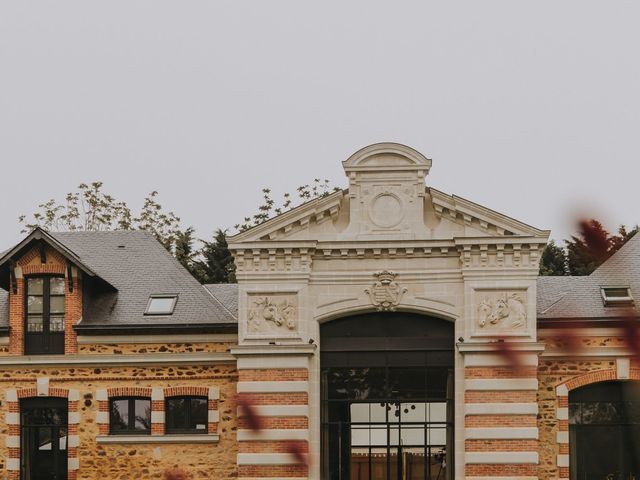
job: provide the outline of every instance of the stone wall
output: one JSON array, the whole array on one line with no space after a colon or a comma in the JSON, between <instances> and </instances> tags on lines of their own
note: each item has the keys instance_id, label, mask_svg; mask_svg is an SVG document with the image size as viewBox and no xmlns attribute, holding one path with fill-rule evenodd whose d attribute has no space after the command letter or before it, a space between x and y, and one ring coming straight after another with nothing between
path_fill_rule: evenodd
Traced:
<instances>
[{"instance_id":1,"label":"stone wall","mask_svg":"<svg viewBox=\"0 0 640 480\"><path fill-rule=\"evenodd\" d=\"M629 344L623 336L602 336L578 337L570 343L564 337L545 337L540 339L546 344L548 353L564 349L568 354L556 357L543 354L539 360L538 373L539 386L538 395L539 463L537 475L540 480L569 478L568 467L560 465L557 458L570 455L568 443L558 442L558 432L568 432L568 420L557 413L567 408L567 391L582 385L599 381L616 379L619 359L613 351L608 356L605 349L625 347ZM638 367L635 363L631 362L631 371ZM559 387L563 392L563 396L558 393Z\"/></svg>"},{"instance_id":2,"label":"stone wall","mask_svg":"<svg viewBox=\"0 0 640 480\"><path fill-rule=\"evenodd\" d=\"M79 354L135 354L160 353L178 353L217 352L227 352L233 344L220 342L214 343L209 342L205 343L197 342L199 343L149 343L115 344L100 343L102 344L79 344L78 351ZM146 337L148 339L154 337Z\"/></svg>"},{"instance_id":3,"label":"stone wall","mask_svg":"<svg viewBox=\"0 0 640 480\"><path fill-rule=\"evenodd\" d=\"M11 401L12 391L26 391L31 396L36 390L36 379L48 379L49 389L78 391L79 401L69 403L76 406L79 417L77 432L79 443L77 450L78 468L75 478L90 480L101 478L110 479L159 479L163 470L173 466L180 466L193 475L193 479L224 479L237 477L236 456L238 451L236 438L237 412L235 397L237 375L235 365L187 366L182 365L87 368L50 367L44 368L6 368L0 371L0 393L2 400L0 408L0 436L17 435L16 428L7 424L9 410L16 410ZM97 391L122 387L143 387L155 389L183 387L213 387L219 390L219 398L217 402L219 421L215 429L219 435L218 443L159 443L148 444L116 443L99 443L97 439L99 433ZM9 474L7 460L16 454L16 449L9 449L4 439L0 444L0 466L0 480L18 478L15 473Z\"/></svg>"}]
</instances>

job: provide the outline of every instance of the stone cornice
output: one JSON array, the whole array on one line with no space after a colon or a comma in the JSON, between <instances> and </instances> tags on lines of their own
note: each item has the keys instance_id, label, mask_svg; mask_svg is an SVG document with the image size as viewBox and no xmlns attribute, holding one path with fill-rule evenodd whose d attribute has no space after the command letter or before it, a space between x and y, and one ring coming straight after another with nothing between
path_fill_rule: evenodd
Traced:
<instances>
[{"instance_id":1,"label":"stone cornice","mask_svg":"<svg viewBox=\"0 0 640 480\"><path fill-rule=\"evenodd\" d=\"M266 345L262 344L249 344L236 346L230 349L232 355L236 356L255 355L299 355L310 356L315 354L317 349L317 344L276 344L278 343Z\"/></svg>"},{"instance_id":2,"label":"stone cornice","mask_svg":"<svg viewBox=\"0 0 640 480\"><path fill-rule=\"evenodd\" d=\"M169 335L114 335L106 336L78 335L78 345L100 345L105 344L109 345L118 344L148 344L195 343L208 343L231 342L237 342L238 337L237 334L173 334Z\"/></svg>"},{"instance_id":3,"label":"stone cornice","mask_svg":"<svg viewBox=\"0 0 640 480\"><path fill-rule=\"evenodd\" d=\"M496 341L480 342L474 341L472 342L460 342L456 344L457 348L460 353L473 353L494 354L499 351L500 342ZM543 343L537 342L511 341L507 341L510 351L527 352L543 352L547 346Z\"/></svg>"}]
</instances>

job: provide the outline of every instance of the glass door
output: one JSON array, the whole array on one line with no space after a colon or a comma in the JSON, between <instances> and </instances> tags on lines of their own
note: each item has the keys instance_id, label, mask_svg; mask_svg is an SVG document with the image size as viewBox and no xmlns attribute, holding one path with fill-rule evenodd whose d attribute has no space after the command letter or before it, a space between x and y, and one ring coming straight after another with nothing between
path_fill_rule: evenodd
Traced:
<instances>
[{"instance_id":1,"label":"glass door","mask_svg":"<svg viewBox=\"0 0 640 480\"><path fill-rule=\"evenodd\" d=\"M67 399L45 397L47 398L30 398L21 400L20 406L21 410L21 480L67 480L67 440L68 436L67 421Z\"/></svg>"}]
</instances>

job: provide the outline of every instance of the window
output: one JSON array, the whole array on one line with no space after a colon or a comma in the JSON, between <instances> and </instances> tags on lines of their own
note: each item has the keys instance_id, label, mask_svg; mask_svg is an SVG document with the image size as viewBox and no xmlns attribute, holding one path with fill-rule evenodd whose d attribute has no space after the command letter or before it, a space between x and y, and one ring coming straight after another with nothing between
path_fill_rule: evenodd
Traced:
<instances>
[{"instance_id":1,"label":"window","mask_svg":"<svg viewBox=\"0 0 640 480\"><path fill-rule=\"evenodd\" d=\"M171 315L174 309L177 302L177 295L152 295L149 299L145 313L145 315Z\"/></svg>"},{"instance_id":2,"label":"window","mask_svg":"<svg viewBox=\"0 0 640 480\"><path fill-rule=\"evenodd\" d=\"M605 306L617 306L632 305L634 302L629 287L602 287L601 292Z\"/></svg>"},{"instance_id":3,"label":"window","mask_svg":"<svg viewBox=\"0 0 640 480\"><path fill-rule=\"evenodd\" d=\"M61 277L53 277L27 277L26 284L25 349L25 354L59 354L64 353L64 342L65 292L65 279Z\"/></svg>"},{"instance_id":4,"label":"window","mask_svg":"<svg viewBox=\"0 0 640 480\"><path fill-rule=\"evenodd\" d=\"M151 434L151 402L150 398L140 397L118 397L110 399L110 434Z\"/></svg>"},{"instance_id":5,"label":"window","mask_svg":"<svg viewBox=\"0 0 640 480\"><path fill-rule=\"evenodd\" d=\"M640 381L606 381L580 387L569 392L569 416L570 476L571 480L596 479L635 479L640 475Z\"/></svg>"},{"instance_id":6,"label":"window","mask_svg":"<svg viewBox=\"0 0 640 480\"><path fill-rule=\"evenodd\" d=\"M165 400L165 410L166 422L165 429L166 433L191 433L206 434L208 430L208 401L207 397L198 397L182 396L180 397L170 397Z\"/></svg>"}]
</instances>

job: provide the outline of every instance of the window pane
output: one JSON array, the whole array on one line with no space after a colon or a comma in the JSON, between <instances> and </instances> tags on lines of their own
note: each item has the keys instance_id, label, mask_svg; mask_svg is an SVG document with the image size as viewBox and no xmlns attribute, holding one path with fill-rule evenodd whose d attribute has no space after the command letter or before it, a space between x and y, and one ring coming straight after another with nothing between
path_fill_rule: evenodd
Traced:
<instances>
[{"instance_id":1,"label":"window pane","mask_svg":"<svg viewBox=\"0 0 640 480\"><path fill-rule=\"evenodd\" d=\"M207 428L208 418L208 400L205 398L191 398L191 427L198 431L206 432Z\"/></svg>"},{"instance_id":2,"label":"window pane","mask_svg":"<svg viewBox=\"0 0 640 480\"><path fill-rule=\"evenodd\" d=\"M30 314L39 313L40 315L43 311L43 296L35 296L29 295L27 302L27 312Z\"/></svg>"},{"instance_id":3,"label":"window pane","mask_svg":"<svg viewBox=\"0 0 640 480\"><path fill-rule=\"evenodd\" d=\"M27 331L30 333L39 333L43 331L43 316L29 316L27 320Z\"/></svg>"},{"instance_id":4,"label":"window pane","mask_svg":"<svg viewBox=\"0 0 640 480\"><path fill-rule=\"evenodd\" d=\"M607 297L619 298L623 297L627 297L629 296L629 292L627 288L605 288L604 290Z\"/></svg>"},{"instance_id":5,"label":"window pane","mask_svg":"<svg viewBox=\"0 0 640 480\"><path fill-rule=\"evenodd\" d=\"M113 432L124 431L128 430L129 414L129 403L128 399L111 400L110 419L110 430Z\"/></svg>"},{"instance_id":6,"label":"window pane","mask_svg":"<svg viewBox=\"0 0 640 480\"><path fill-rule=\"evenodd\" d=\"M137 431L146 431L151 429L151 403L149 399L135 399L135 414L134 429Z\"/></svg>"},{"instance_id":7,"label":"window pane","mask_svg":"<svg viewBox=\"0 0 640 480\"><path fill-rule=\"evenodd\" d=\"M65 428L61 428L58 430L59 444L59 448L61 451L67 449L67 429Z\"/></svg>"},{"instance_id":8,"label":"window pane","mask_svg":"<svg viewBox=\"0 0 640 480\"><path fill-rule=\"evenodd\" d=\"M28 290L29 294L38 295L42 295L43 293L43 285L44 279L42 278L28 278L27 283L28 281Z\"/></svg>"},{"instance_id":9,"label":"window pane","mask_svg":"<svg viewBox=\"0 0 640 480\"><path fill-rule=\"evenodd\" d=\"M50 312L53 313L64 313L65 311L65 297L63 296L51 296L50 299Z\"/></svg>"},{"instance_id":10,"label":"window pane","mask_svg":"<svg viewBox=\"0 0 640 480\"><path fill-rule=\"evenodd\" d=\"M50 278L50 295L65 295L65 279L60 277Z\"/></svg>"},{"instance_id":11,"label":"window pane","mask_svg":"<svg viewBox=\"0 0 640 480\"><path fill-rule=\"evenodd\" d=\"M64 316L62 315L53 315L50 317L50 321L49 330L52 332L64 332Z\"/></svg>"},{"instance_id":12,"label":"window pane","mask_svg":"<svg viewBox=\"0 0 640 480\"><path fill-rule=\"evenodd\" d=\"M152 297L149 301L147 311L146 313L151 314L171 314L173 311L174 304L176 300L176 297Z\"/></svg>"},{"instance_id":13,"label":"window pane","mask_svg":"<svg viewBox=\"0 0 640 480\"><path fill-rule=\"evenodd\" d=\"M166 426L168 430L183 429L187 428L186 409L185 398L178 397L166 399Z\"/></svg>"}]
</instances>

